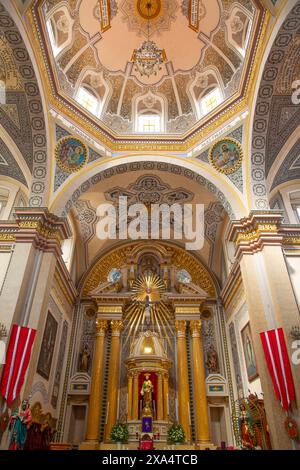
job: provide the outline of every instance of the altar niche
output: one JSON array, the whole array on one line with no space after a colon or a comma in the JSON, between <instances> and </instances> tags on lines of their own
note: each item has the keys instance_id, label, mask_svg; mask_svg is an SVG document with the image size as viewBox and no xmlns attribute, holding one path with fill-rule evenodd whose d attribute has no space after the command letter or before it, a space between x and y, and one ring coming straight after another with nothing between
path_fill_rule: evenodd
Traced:
<instances>
[{"instance_id":1,"label":"altar niche","mask_svg":"<svg viewBox=\"0 0 300 470\"><path fill-rule=\"evenodd\" d=\"M157 333L152 331L146 331L140 333L131 348L129 356L125 362L127 370L128 382L127 391L127 421L129 428L129 441L132 442L140 441L140 445L146 446L149 449L154 438L158 436L161 442L166 442L169 423L169 370L172 364L171 360L168 357L161 339Z\"/></svg>"}]
</instances>

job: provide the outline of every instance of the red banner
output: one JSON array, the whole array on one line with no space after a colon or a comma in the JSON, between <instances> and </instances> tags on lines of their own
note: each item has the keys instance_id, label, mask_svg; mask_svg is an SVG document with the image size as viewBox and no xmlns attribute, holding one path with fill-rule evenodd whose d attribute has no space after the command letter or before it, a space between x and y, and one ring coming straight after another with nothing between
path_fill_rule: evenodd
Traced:
<instances>
[{"instance_id":1,"label":"red banner","mask_svg":"<svg viewBox=\"0 0 300 470\"><path fill-rule=\"evenodd\" d=\"M13 325L6 356L6 363L3 371L0 388L1 393L7 402L9 407L18 396L24 381L25 374L29 363L32 347L36 333L36 330L30 328Z\"/></svg>"},{"instance_id":2,"label":"red banner","mask_svg":"<svg viewBox=\"0 0 300 470\"><path fill-rule=\"evenodd\" d=\"M295 399L295 395L294 384L288 354L283 331L282 328L271 330L260 333L262 343L268 367L272 380L276 396L281 403L282 407L288 412L290 403Z\"/></svg>"}]
</instances>

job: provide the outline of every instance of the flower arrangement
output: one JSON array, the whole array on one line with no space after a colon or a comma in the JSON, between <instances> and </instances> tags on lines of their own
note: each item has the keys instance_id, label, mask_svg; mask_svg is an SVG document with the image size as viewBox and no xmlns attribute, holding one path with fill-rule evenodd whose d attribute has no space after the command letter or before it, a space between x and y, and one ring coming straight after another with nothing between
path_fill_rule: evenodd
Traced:
<instances>
[{"instance_id":1,"label":"flower arrangement","mask_svg":"<svg viewBox=\"0 0 300 470\"><path fill-rule=\"evenodd\" d=\"M173 444L182 443L186 442L185 441L185 434L183 429L181 425L177 424L174 424L169 428L168 433L168 441Z\"/></svg>"},{"instance_id":2,"label":"flower arrangement","mask_svg":"<svg viewBox=\"0 0 300 470\"><path fill-rule=\"evenodd\" d=\"M293 419L289 417L287 417L285 421L285 427L290 439L297 440L298 436L298 431L297 422Z\"/></svg>"},{"instance_id":3,"label":"flower arrangement","mask_svg":"<svg viewBox=\"0 0 300 470\"><path fill-rule=\"evenodd\" d=\"M123 423L118 423L113 426L113 427L110 434L110 439L115 442L121 442L123 443L128 441L128 438L129 436L127 424Z\"/></svg>"}]
</instances>

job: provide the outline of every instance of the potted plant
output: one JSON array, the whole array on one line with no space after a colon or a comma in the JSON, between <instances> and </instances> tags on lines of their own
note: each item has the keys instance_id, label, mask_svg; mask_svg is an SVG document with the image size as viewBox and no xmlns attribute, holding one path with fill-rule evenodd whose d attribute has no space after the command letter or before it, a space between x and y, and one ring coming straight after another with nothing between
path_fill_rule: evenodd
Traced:
<instances>
[{"instance_id":1,"label":"potted plant","mask_svg":"<svg viewBox=\"0 0 300 470\"><path fill-rule=\"evenodd\" d=\"M110 438L112 441L117 443L117 448L120 449L122 448L122 444L123 444L128 441L129 434L128 431L128 427L126 423L118 423L113 426L113 427L110 434Z\"/></svg>"},{"instance_id":2,"label":"potted plant","mask_svg":"<svg viewBox=\"0 0 300 470\"><path fill-rule=\"evenodd\" d=\"M181 425L177 424L174 423L169 429L168 432L168 441L173 445L171 446L175 446L177 445L185 442L185 434L183 429Z\"/></svg>"}]
</instances>

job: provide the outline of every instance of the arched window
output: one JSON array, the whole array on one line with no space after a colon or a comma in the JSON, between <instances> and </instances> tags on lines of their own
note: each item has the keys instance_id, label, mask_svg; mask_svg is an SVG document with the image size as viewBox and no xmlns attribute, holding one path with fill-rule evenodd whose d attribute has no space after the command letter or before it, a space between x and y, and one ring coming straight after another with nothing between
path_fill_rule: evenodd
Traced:
<instances>
[{"instance_id":1,"label":"arched window","mask_svg":"<svg viewBox=\"0 0 300 470\"><path fill-rule=\"evenodd\" d=\"M214 89L210 91L203 97L199 100L199 107L201 116L204 116L208 114L216 108L222 101L222 96L221 92L219 88L214 88Z\"/></svg>"},{"instance_id":2,"label":"arched window","mask_svg":"<svg viewBox=\"0 0 300 470\"><path fill-rule=\"evenodd\" d=\"M144 114L140 114L138 117L138 132L143 133L157 133L161 132L161 116L157 114L150 114L146 112Z\"/></svg>"},{"instance_id":3,"label":"arched window","mask_svg":"<svg viewBox=\"0 0 300 470\"><path fill-rule=\"evenodd\" d=\"M77 96L77 100L79 104L83 106L86 110L93 114L97 116L99 113L99 106L100 108L99 98L92 91L87 89L86 87L80 86L78 90Z\"/></svg>"},{"instance_id":4,"label":"arched window","mask_svg":"<svg viewBox=\"0 0 300 470\"><path fill-rule=\"evenodd\" d=\"M72 269L72 267L75 250L76 234L73 222L69 216L68 218L68 222L72 232L72 236L71 237L67 239L62 241L61 247L62 251L62 257L67 268L70 273Z\"/></svg>"},{"instance_id":5,"label":"arched window","mask_svg":"<svg viewBox=\"0 0 300 470\"><path fill-rule=\"evenodd\" d=\"M141 133L160 133L164 131L164 116L166 115L165 104L163 98L150 92L138 97L134 100L133 105L135 117L135 126L136 132Z\"/></svg>"}]
</instances>

